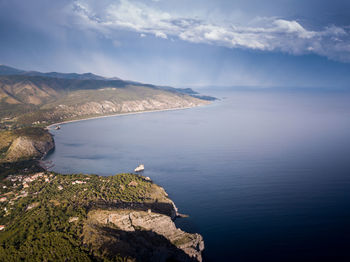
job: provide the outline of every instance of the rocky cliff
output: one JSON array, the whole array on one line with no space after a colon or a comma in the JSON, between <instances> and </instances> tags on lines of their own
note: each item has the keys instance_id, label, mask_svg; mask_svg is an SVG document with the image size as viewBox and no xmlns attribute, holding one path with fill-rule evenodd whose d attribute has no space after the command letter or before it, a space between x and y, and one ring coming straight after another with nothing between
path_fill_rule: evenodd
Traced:
<instances>
[{"instance_id":1,"label":"rocky cliff","mask_svg":"<svg viewBox=\"0 0 350 262\"><path fill-rule=\"evenodd\" d=\"M0 182L0 225L4 226L0 234L0 261L7 261L6 258L11 257L13 261L26 261L29 256L36 261L157 261L161 262L172 261L201 261L204 247L203 238L198 234L187 233L176 227L172 219L177 212L175 205L169 198L164 189L155 184L149 179L141 176L130 174L123 174L107 177L80 174L72 175L61 175L50 172L33 173L25 176L21 172L9 176L4 180Z\"/></svg>"},{"instance_id":2,"label":"rocky cliff","mask_svg":"<svg viewBox=\"0 0 350 262\"><path fill-rule=\"evenodd\" d=\"M204 242L201 235L187 233L177 228L169 216L153 212L149 209L148 211L140 211L119 209L111 211L101 210L95 210L89 213L88 220L84 227L84 243L89 245L92 239L94 240L99 239L100 249L106 248L103 252L109 253L110 257L114 254L123 254L123 256L133 256L138 261L202 261L201 253L204 248Z\"/></svg>"},{"instance_id":3,"label":"rocky cliff","mask_svg":"<svg viewBox=\"0 0 350 262\"><path fill-rule=\"evenodd\" d=\"M15 161L19 159L41 158L54 148L54 145L52 137L49 139L45 141L46 140L34 140L30 138L26 137L17 137L12 143L8 151L7 156L7 160L11 161Z\"/></svg>"},{"instance_id":4,"label":"rocky cliff","mask_svg":"<svg viewBox=\"0 0 350 262\"><path fill-rule=\"evenodd\" d=\"M104 99L92 101L83 101L78 97L81 97L81 92L78 92L71 95L71 99L81 102L73 103L67 103L63 101L56 103L55 108L47 111L45 115L46 121L50 121L51 118L59 121L71 119L78 119L86 117L128 113L133 112L139 112L156 110L160 110L180 108L186 108L209 104L210 102L185 95L176 93L159 93L151 91L148 95L131 98L120 99L118 98L124 90L123 91L117 90L109 90L110 97L104 97ZM136 88L130 88L133 90L142 90L141 86ZM77 99L73 99L76 95ZM135 91L137 94L139 91Z\"/></svg>"},{"instance_id":5,"label":"rocky cliff","mask_svg":"<svg viewBox=\"0 0 350 262\"><path fill-rule=\"evenodd\" d=\"M55 147L54 141L52 135L47 132L46 130L38 128L25 128L27 129L17 130L12 132L11 137L11 141L8 142L9 146L7 150L4 154L2 160L8 162L13 162L21 160L32 159L38 159L43 157Z\"/></svg>"}]
</instances>

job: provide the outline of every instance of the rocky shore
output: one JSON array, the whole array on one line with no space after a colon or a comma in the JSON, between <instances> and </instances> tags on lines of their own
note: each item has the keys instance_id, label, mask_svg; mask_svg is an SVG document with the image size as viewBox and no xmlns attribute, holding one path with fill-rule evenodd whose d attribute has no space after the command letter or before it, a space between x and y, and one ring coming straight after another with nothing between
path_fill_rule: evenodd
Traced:
<instances>
[{"instance_id":1,"label":"rocky shore","mask_svg":"<svg viewBox=\"0 0 350 262\"><path fill-rule=\"evenodd\" d=\"M172 220L169 216L153 212L150 208L146 211L140 211L120 209L111 211L101 210L95 210L89 213L88 221L84 228L84 235L89 237L84 237L84 243L89 244L92 235L95 234L94 238L98 237L102 243L103 247L111 243L110 234L105 235L106 230L95 230L101 227L105 229L107 226L115 238L115 244L105 252L119 254L117 253L131 254L141 261L202 261L202 252L204 248L204 242L201 235L187 233L177 228Z\"/></svg>"},{"instance_id":2,"label":"rocky shore","mask_svg":"<svg viewBox=\"0 0 350 262\"><path fill-rule=\"evenodd\" d=\"M47 153L54 149L55 145L52 136L48 136L47 140L39 139L41 140L34 139L27 137L19 137L14 140L11 145L7 152L6 160L10 161L15 161L19 159L26 159L35 158L35 159L44 157Z\"/></svg>"},{"instance_id":3,"label":"rocky shore","mask_svg":"<svg viewBox=\"0 0 350 262\"><path fill-rule=\"evenodd\" d=\"M54 149L55 145L53 137L48 131L41 128L28 127L20 130L7 131L6 137L2 132L0 139L7 139L6 143L2 144L0 149L3 153L0 159L0 163L3 162L8 162L15 163L19 161L28 160L36 160L45 157L48 153Z\"/></svg>"}]
</instances>

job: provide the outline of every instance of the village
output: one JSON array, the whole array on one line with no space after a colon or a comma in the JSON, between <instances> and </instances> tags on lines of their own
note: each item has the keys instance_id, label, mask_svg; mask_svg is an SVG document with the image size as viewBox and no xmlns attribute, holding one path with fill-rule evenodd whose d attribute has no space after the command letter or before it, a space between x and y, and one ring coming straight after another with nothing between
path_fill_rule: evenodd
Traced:
<instances>
[{"instance_id":1,"label":"village","mask_svg":"<svg viewBox=\"0 0 350 262\"><path fill-rule=\"evenodd\" d=\"M30 196L34 197L39 194L44 187L45 184L50 184L54 178L55 180L55 174L51 173L40 172L26 176L22 174L12 175L8 176L0 185L0 207L4 217L8 216L13 209L15 204L17 200ZM86 184L86 180L91 180L87 177L82 180L76 180L70 181L70 185L81 185ZM39 206L40 202L35 202L30 204L26 207L26 211ZM38 183L35 184L35 189L31 189L32 183L35 182L40 182L41 187L38 188ZM60 191L64 189L63 185L59 184L56 188ZM7 225L0 225L0 231L4 231ZM88 190L85 187L84 191Z\"/></svg>"}]
</instances>

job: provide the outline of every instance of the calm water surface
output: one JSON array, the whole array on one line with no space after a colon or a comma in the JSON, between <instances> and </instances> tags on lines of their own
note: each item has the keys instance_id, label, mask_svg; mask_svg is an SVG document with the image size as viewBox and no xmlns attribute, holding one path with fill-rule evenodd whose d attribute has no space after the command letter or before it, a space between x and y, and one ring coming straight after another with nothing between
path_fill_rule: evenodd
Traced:
<instances>
[{"instance_id":1,"label":"calm water surface","mask_svg":"<svg viewBox=\"0 0 350 262\"><path fill-rule=\"evenodd\" d=\"M177 225L188 231L201 233L205 241L204 261L350 261L350 191L350 93L246 91L214 92L213 94L222 99L209 106L184 110L152 113L97 119L63 125L61 130L51 132L55 135L56 149L46 160L54 162L54 171L65 173L93 173L103 175L110 175L122 172L131 172L139 163L144 163L146 168L144 174L165 188L182 213L190 214L189 218L176 220Z\"/></svg>"}]
</instances>

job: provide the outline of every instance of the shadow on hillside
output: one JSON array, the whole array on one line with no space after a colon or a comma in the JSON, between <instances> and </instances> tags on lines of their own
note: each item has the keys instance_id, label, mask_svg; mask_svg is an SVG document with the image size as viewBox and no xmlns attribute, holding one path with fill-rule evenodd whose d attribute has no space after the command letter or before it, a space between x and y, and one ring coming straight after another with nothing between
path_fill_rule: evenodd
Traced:
<instances>
[{"instance_id":1,"label":"shadow on hillside","mask_svg":"<svg viewBox=\"0 0 350 262\"><path fill-rule=\"evenodd\" d=\"M139 211L148 211L149 209L153 212L163 214L171 217L174 218L175 214L174 208L172 204L168 203L158 202L146 203L130 202L108 201L106 201L101 199L96 202L91 203L89 207L89 209L94 209L98 208L103 209L127 209Z\"/></svg>"},{"instance_id":2,"label":"shadow on hillside","mask_svg":"<svg viewBox=\"0 0 350 262\"><path fill-rule=\"evenodd\" d=\"M19 174L28 174L45 171L38 163L36 160L25 160L21 161L13 162L8 162L0 163L0 180L5 178L10 175Z\"/></svg>"},{"instance_id":3,"label":"shadow on hillside","mask_svg":"<svg viewBox=\"0 0 350 262\"><path fill-rule=\"evenodd\" d=\"M98 247L94 246L99 250L97 252L112 259L118 255L124 257L128 257L136 259L136 261L153 261L163 262L182 261L197 261L196 259L192 258L183 251L175 246L166 238L151 231L142 231L144 230L130 232L112 228L95 225L95 228L100 236L99 239L99 243Z\"/></svg>"}]
</instances>

